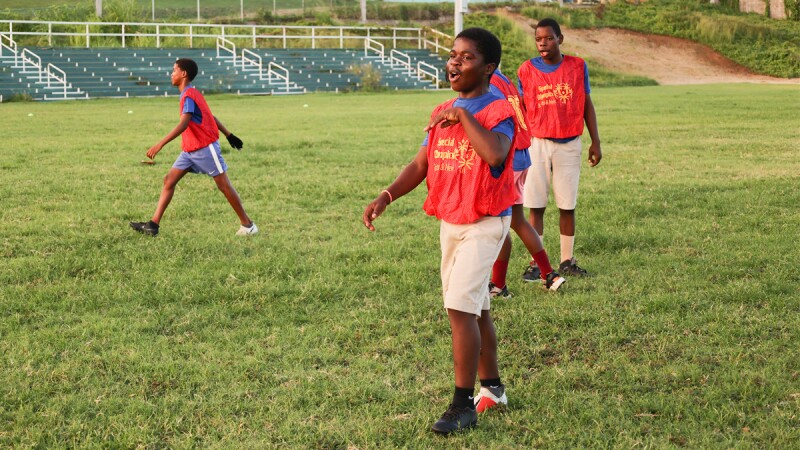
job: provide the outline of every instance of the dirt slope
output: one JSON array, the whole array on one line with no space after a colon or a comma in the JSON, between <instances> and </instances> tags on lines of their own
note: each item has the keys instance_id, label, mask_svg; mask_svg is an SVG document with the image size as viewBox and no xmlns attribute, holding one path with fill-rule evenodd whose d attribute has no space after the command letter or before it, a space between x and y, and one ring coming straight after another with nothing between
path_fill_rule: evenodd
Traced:
<instances>
[{"instance_id":1,"label":"dirt slope","mask_svg":"<svg viewBox=\"0 0 800 450\"><path fill-rule=\"evenodd\" d=\"M562 49L564 53L588 58L607 69L623 73L645 76L655 80L661 85L720 83L769 83L800 84L800 78L786 79L753 74L748 69L733 62L722 56L707 46L683 39L654 35L649 35L620 29L568 29L562 26L562 33L565 37ZM497 13L512 19L533 36L535 21L514 13L498 9Z\"/></svg>"}]
</instances>

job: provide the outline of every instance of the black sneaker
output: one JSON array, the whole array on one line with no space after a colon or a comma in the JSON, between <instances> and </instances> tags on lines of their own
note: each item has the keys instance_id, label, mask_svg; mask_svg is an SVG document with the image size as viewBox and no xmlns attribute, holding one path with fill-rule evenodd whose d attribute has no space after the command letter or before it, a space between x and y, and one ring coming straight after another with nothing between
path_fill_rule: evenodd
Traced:
<instances>
[{"instance_id":1,"label":"black sneaker","mask_svg":"<svg viewBox=\"0 0 800 450\"><path fill-rule=\"evenodd\" d=\"M560 288L562 284L566 282L566 279L558 274L557 272L553 271L547 275L544 281L544 288L552 291L556 291Z\"/></svg>"},{"instance_id":2,"label":"black sneaker","mask_svg":"<svg viewBox=\"0 0 800 450\"><path fill-rule=\"evenodd\" d=\"M490 282L489 285L489 294L490 298L496 298L498 297L508 299L512 298L512 294L508 291L507 286L502 288L497 287L495 284Z\"/></svg>"},{"instance_id":3,"label":"black sneaker","mask_svg":"<svg viewBox=\"0 0 800 450\"><path fill-rule=\"evenodd\" d=\"M574 257L560 263L559 268L559 272L564 275L569 276L581 277L585 276L589 276L588 272L582 268L577 265Z\"/></svg>"},{"instance_id":4,"label":"black sneaker","mask_svg":"<svg viewBox=\"0 0 800 450\"><path fill-rule=\"evenodd\" d=\"M438 421L432 427L433 432L446 435L455 432L467 429L477 425L477 413L475 408L470 406L458 407L451 404Z\"/></svg>"},{"instance_id":5,"label":"black sneaker","mask_svg":"<svg viewBox=\"0 0 800 450\"><path fill-rule=\"evenodd\" d=\"M159 225L152 221L146 222L130 222L130 227L138 232L155 237L159 231Z\"/></svg>"},{"instance_id":6,"label":"black sneaker","mask_svg":"<svg viewBox=\"0 0 800 450\"><path fill-rule=\"evenodd\" d=\"M542 282L540 269L536 266L530 263L523 273L522 276L523 281L528 282Z\"/></svg>"}]
</instances>

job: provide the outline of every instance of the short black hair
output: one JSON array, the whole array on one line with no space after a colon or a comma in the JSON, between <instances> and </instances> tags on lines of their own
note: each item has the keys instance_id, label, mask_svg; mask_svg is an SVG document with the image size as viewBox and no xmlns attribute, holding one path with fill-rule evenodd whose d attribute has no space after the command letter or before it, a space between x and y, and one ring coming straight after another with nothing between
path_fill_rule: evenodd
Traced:
<instances>
[{"instance_id":1,"label":"short black hair","mask_svg":"<svg viewBox=\"0 0 800 450\"><path fill-rule=\"evenodd\" d=\"M193 81L197 75L199 70L196 62L191 59L187 58L180 58L175 61L175 64L182 70L186 72L188 77L189 81Z\"/></svg>"},{"instance_id":2,"label":"short black hair","mask_svg":"<svg viewBox=\"0 0 800 450\"><path fill-rule=\"evenodd\" d=\"M495 70L500 64L502 52L502 46L500 41L494 34L487 30L482 28L475 27L462 30L455 38L463 38L468 39L475 43L478 51L483 55L485 63L495 63Z\"/></svg>"},{"instance_id":3,"label":"short black hair","mask_svg":"<svg viewBox=\"0 0 800 450\"><path fill-rule=\"evenodd\" d=\"M561 30L559 24L555 19L550 18L546 18L539 21L536 26L537 29L541 27L551 27L554 32L555 32L556 36L562 36Z\"/></svg>"}]
</instances>

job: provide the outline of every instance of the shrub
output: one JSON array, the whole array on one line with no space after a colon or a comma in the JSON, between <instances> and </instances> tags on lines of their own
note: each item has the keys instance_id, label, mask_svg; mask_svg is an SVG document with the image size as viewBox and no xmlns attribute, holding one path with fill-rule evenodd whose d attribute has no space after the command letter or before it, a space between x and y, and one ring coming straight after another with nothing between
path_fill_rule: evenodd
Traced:
<instances>
[{"instance_id":1,"label":"shrub","mask_svg":"<svg viewBox=\"0 0 800 450\"><path fill-rule=\"evenodd\" d=\"M347 72L354 74L360 78L361 90L365 92L377 92L385 90L381 85L382 76L380 71L371 64L362 64L364 65L351 66Z\"/></svg>"}]
</instances>

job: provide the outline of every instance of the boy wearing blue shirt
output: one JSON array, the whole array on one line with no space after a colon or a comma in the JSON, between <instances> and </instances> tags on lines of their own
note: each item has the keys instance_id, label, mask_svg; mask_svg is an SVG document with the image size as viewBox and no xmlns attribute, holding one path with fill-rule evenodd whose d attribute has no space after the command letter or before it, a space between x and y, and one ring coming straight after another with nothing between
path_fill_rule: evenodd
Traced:
<instances>
[{"instance_id":1,"label":"boy wearing blue shirt","mask_svg":"<svg viewBox=\"0 0 800 450\"><path fill-rule=\"evenodd\" d=\"M147 157L152 160L164 146L180 135L182 139L182 151L164 179L164 185L155 212L149 222L131 222L130 226L135 230L146 235L154 236L158 234L161 219L172 198L177 183L188 173L203 173L211 176L234 210L239 218L241 225L236 235L244 236L256 234L259 230L246 213L239 197L226 174L227 166L222 156L219 143L219 131L223 132L231 146L238 150L243 147L242 141L228 130L211 112L203 96L191 83L198 73L198 65L192 59L178 59L174 64L171 81L181 92L180 102L181 108L180 122L169 134L148 150Z\"/></svg>"}]
</instances>

